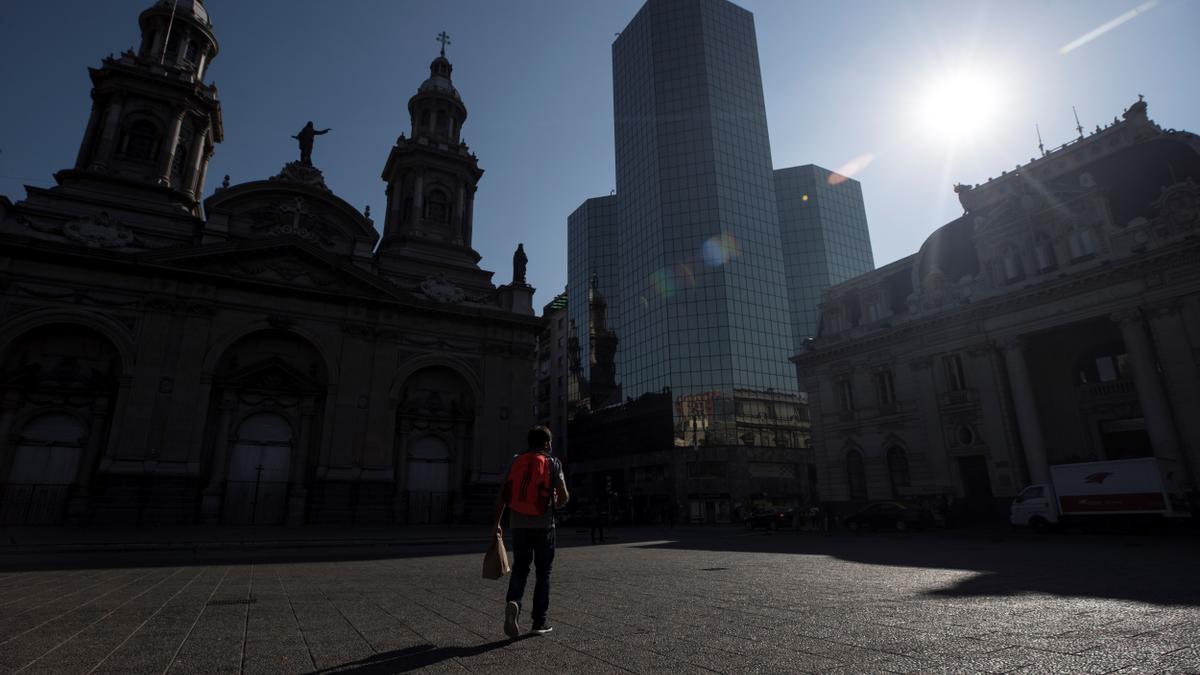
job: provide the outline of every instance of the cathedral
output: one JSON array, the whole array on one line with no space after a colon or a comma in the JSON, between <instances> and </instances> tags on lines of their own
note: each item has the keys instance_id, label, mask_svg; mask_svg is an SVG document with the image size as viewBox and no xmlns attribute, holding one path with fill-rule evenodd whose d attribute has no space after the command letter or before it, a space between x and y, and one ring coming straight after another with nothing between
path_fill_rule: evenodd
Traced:
<instances>
[{"instance_id":1,"label":"cathedral","mask_svg":"<svg viewBox=\"0 0 1200 675\"><path fill-rule=\"evenodd\" d=\"M75 163L55 174L55 188L28 187L23 202L0 196L0 525L69 523L226 524L388 523L429 524L487 520L503 463L522 445L533 416L533 358L540 321L534 314L522 250L515 255L512 283L495 285L472 246L474 193L483 171L460 135L467 113L443 50L409 102L411 134L399 136L382 167L387 199L382 228L329 190L310 153L319 130L309 124L298 135L300 158L264 180L222 185L204 199L207 166L223 136L221 105L204 76L219 47L202 0L161 0L140 14L141 45L90 69L92 108Z\"/></svg>"}]
</instances>

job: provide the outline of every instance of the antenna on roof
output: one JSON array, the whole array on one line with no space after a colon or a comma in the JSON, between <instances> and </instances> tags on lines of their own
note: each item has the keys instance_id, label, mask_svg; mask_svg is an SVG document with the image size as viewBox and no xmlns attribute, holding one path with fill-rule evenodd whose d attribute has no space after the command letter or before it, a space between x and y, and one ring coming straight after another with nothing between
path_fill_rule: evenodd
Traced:
<instances>
[{"instance_id":1,"label":"antenna on roof","mask_svg":"<svg viewBox=\"0 0 1200 675\"><path fill-rule=\"evenodd\" d=\"M1037 132L1038 142L1038 147L1043 157L1046 154L1042 138L1040 134L1040 128L1035 122L1035 128Z\"/></svg>"},{"instance_id":2,"label":"antenna on roof","mask_svg":"<svg viewBox=\"0 0 1200 675\"><path fill-rule=\"evenodd\" d=\"M174 0L170 17L169 19L168 28L164 38L162 51L160 54L160 64L161 66L165 59L165 53L169 45L169 40L173 26L173 22L179 0Z\"/></svg>"},{"instance_id":3,"label":"antenna on roof","mask_svg":"<svg viewBox=\"0 0 1200 675\"><path fill-rule=\"evenodd\" d=\"M1076 128L1079 134L1079 138L1084 139L1083 128L1079 120L1077 112L1075 106L1072 106L1072 108L1077 126Z\"/></svg>"}]
</instances>

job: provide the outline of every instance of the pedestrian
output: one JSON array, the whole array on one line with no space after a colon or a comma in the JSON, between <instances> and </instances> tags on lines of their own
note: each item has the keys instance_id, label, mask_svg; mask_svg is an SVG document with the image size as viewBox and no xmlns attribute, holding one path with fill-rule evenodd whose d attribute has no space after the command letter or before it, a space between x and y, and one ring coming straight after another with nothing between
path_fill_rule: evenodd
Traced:
<instances>
[{"instance_id":1,"label":"pedestrian","mask_svg":"<svg viewBox=\"0 0 1200 675\"><path fill-rule=\"evenodd\" d=\"M596 544L598 539L599 543L604 543L604 536L605 516L598 506L592 505L590 511L590 522L591 526L590 535L591 543Z\"/></svg>"},{"instance_id":2,"label":"pedestrian","mask_svg":"<svg viewBox=\"0 0 1200 675\"><path fill-rule=\"evenodd\" d=\"M555 524L554 509L566 506L569 497L560 460L552 456L552 435L545 426L535 426L527 434L527 449L513 459L497 499L493 522L496 536L503 536L502 517L508 509L514 556L505 608L504 631L512 639L520 634L519 619L523 596L531 564L537 568L533 600L531 633L540 635L552 631L548 618L551 569L555 553Z\"/></svg>"}]
</instances>

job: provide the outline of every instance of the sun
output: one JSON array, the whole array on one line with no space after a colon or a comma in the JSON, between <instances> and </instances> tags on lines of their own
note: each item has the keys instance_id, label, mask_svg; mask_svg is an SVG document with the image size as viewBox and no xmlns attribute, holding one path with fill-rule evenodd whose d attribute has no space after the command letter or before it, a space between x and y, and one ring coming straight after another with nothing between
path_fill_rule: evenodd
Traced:
<instances>
[{"instance_id":1,"label":"sun","mask_svg":"<svg viewBox=\"0 0 1200 675\"><path fill-rule=\"evenodd\" d=\"M985 69L976 67L965 67L947 71L930 77L918 89L917 117L923 132L932 139L951 145L959 145L978 136L999 119L1004 101L1004 83L998 75Z\"/></svg>"}]
</instances>

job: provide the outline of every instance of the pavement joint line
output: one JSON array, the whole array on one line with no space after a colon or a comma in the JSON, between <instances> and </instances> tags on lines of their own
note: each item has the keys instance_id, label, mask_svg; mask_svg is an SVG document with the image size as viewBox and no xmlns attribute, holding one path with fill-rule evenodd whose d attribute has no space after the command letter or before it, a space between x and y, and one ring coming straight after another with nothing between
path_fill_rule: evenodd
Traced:
<instances>
[{"instance_id":1,"label":"pavement joint line","mask_svg":"<svg viewBox=\"0 0 1200 675\"><path fill-rule=\"evenodd\" d=\"M206 569L202 568L198 572L189 582L179 589L169 598L160 605L150 616L145 619L132 631L115 647L111 650L98 662L88 671L86 675L90 675L131 639L148 623L152 620L181 593L189 587L198 579L204 575Z\"/></svg>"},{"instance_id":2,"label":"pavement joint line","mask_svg":"<svg viewBox=\"0 0 1200 675\"><path fill-rule=\"evenodd\" d=\"M94 620L48 650L44 652L13 672L19 673L51 653L55 651L97 624L106 619L125 606L143 596L183 571L183 568L176 568L174 571L160 579L136 595L127 599L123 602L110 610L102 616Z\"/></svg>"},{"instance_id":3,"label":"pavement joint line","mask_svg":"<svg viewBox=\"0 0 1200 675\"><path fill-rule=\"evenodd\" d=\"M71 613L89 605L104 597L133 584L150 574L150 572L144 572L144 573L125 584L104 593L83 604L78 605L60 613L49 619L20 633L14 635L4 640L0 641L1 646L13 640Z\"/></svg>"},{"instance_id":4,"label":"pavement joint line","mask_svg":"<svg viewBox=\"0 0 1200 675\"><path fill-rule=\"evenodd\" d=\"M312 666L313 672L317 670L316 660L306 635L301 625L292 600L291 595L288 591L279 570L277 566L275 571L281 590L288 602L297 631L304 645Z\"/></svg>"},{"instance_id":5,"label":"pavement joint line","mask_svg":"<svg viewBox=\"0 0 1200 675\"><path fill-rule=\"evenodd\" d=\"M250 576L247 591L247 597L245 605L245 612L242 637L240 648L239 673L245 672L246 652L246 644L249 625L250 605L253 598L253 589L255 566L252 560L250 567Z\"/></svg>"},{"instance_id":6,"label":"pavement joint line","mask_svg":"<svg viewBox=\"0 0 1200 675\"><path fill-rule=\"evenodd\" d=\"M389 615L405 624L413 632L428 643L430 639L409 625L405 622L394 615L376 602L372 601L368 601ZM439 612L430 608L424 604L409 598L409 601L433 613L451 623L455 622ZM490 637L469 629L467 629L478 637L485 640ZM455 656L452 660L459 665L468 670L471 670L467 666L461 663L459 659ZM376 566L382 566L386 568L384 561L373 561ZM481 614L485 614L476 608L470 608L475 610ZM523 655L521 656L527 660L531 660Z\"/></svg>"},{"instance_id":7,"label":"pavement joint line","mask_svg":"<svg viewBox=\"0 0 1200 675\"><path fill-rule=\"evenodd\" d=\"M217 591L224 582L228 576L232 566L226 566L225 571L221 578L210 593L208 597L185 634L181 640L171 658L162 671L163 675L167 674L177 658L184 645L190 637L195 627L206 610Z\"/></svg>"},{"instance_id":8,"label":"pavement joint line","mask_svg":"<svg viewBox=\"0 0 1200 675\"><path fill-rule=\"evenodd\" d=\"M44 588L9 600L0 604L0 608L23 600L49 592L53 592L66 584L61 582L58 586L52 586L48 589ZM80 576L95 579L107 576L114 577L113 570L75 570L72 576ZM123 571L117 571L115 576L120 576ZM76 592L87 590L89 586ZM61 581L64 578L60 576L57 580ZM74 593L65 596L58 597L68 597ZM93 585L99 585L100 581Z\"/></svg>"}]
</instances>

